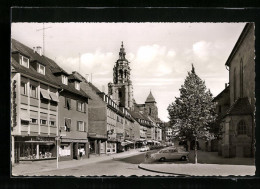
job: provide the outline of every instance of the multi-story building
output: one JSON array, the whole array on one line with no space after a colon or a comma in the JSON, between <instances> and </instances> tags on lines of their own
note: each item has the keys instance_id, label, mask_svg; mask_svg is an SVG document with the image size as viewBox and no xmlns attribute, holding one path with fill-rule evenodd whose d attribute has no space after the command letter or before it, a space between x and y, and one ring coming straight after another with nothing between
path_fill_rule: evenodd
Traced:
<instances>
[{"instance_id":1,"label":"multi-story building","mask_svg":"<svg viewBox=\"0 0 260 189\"><path fill-rule=\"evenodd\" d=\"M12 148L12 152L11 157L12 163L29 160L50 159L55 158L57 151L55 137L58 136L58 131L59 119L58 121L59 87L57 84L48 64L46 57L42 55L40 46L33 50L17 41L12 39L11 43L12 47L11 49L12 53L11 58L11 126Z\"/></svg>"},{"instance_id":2,"label":"multi-story building","mask_svg":"<svg viewBox=\"0 0 260 189\"><path fill-rule=\"evenodd\" d=\"M51 70L53 74L56 78L56 82L58 83L61 88L59 98L59 127L60 135L61 141L60 139L59 155L61 160L79 159L80 151L82 154L82 158L88 158L89 147L88 138L88 103L90 98L82 89L81 84L81 80L73 75L74 74L69 74L61 68L54 62L49 60Z\"/></svg>"},{"instance_id":3,"label":"multi-story building","mask_svg":"<svg viewBox=\"0 0 260 189\"><path fill-rule=\"evenodd\" d=\"M90 149L90 157L97 155L104 154L106 154L109 149L106 144L108 139L109 139L108 135L110 130L110 126L114 124L113 123L112 113L110 113L107 106L106 99L102 96L98 95L102 92L97 88L92 84L93 83L87 81L82 75L77 72L73 72L74 75L82 80L82 81L81 85L83 90L90 96L91 100L89 101L88 108L88 116L89 120L88 135Z\"/></svg>"},{"instance_id":4,"label":"multi-story building","mask_svg":"<svg viewBox=\"0 0 260 189\"><path fill-rule=\"evenodd\" d=\"M223 133L221 144L222 156L227 157L250 157L254 156L255 147L254 149L255 133L254 134L255 126L254 118L255 106L255 64L254 57L255 59L254 46L255 41L254 32L254 23L247 23L244 28L229 57L225 64L229 72L229 90L230 106L226 112L222 119L221 125Z\"/></svg>"}]
</instances>

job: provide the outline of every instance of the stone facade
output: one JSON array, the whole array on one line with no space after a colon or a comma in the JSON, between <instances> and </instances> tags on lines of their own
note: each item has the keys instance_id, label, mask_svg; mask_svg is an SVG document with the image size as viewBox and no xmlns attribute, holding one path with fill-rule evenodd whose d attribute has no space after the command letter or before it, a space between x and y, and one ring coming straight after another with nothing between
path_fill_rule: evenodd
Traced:
<instances>
[{"instance_id":1,"label":"stone facade","mask_svg":"<svg viewBox=\"0 0 260 189\"><path fill-rule=\"evenodd\" d=\"M254 23L247 23L242 32L239 38L226 63L226 65L229 69L229 84L230 82L229 91L230 106L227 110L221 120L220 126L221 126L223 134L219 146L219 155L222 155L224 157L254 157L254 145L255 135L254 131L255 125L254 119L255 103L255 66L254 57L255 59L254 48L255 41L254 34ZM227 98L224 99L226 102ZM219 100L220 104L222 102Z\"/></svg>"},{"instance_id":2,"label":"stone facade","mask_svg":"<svg viewBox=\"0 0 260 189\"><path fill-rule=\"evenodd\" d=\"M119 58L116 63L116 64L113 69L113 83L109 83L108 86L108 95L111 95L112 99L120 106L122 106L128 109L134 108L133 107L133 88L132 83L130 79L130 72L131 70L129 65L130 63L125 57L126 54L123 45L123 41L122 43L119 54Z\"/></svg>"}]
</instances>

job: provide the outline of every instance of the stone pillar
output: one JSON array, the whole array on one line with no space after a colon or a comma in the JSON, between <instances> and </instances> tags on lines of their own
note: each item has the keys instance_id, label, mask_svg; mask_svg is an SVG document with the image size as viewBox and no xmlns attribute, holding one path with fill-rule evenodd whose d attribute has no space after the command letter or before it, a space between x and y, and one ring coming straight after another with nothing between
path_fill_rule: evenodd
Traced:
<instances>
[{"instance_id":1,"label":"stone pillar","mask_svg":"<svg viewBox=\"0 0 260 189\"><path fill-rule=\"evenodd\" d=\"M85 157L89 158L89 142L86 142L85 147L84 151L85 149Z\"/></svg>"},{"instance_id":2,"label":"stone pillar","mask_svg":"<svg viewBox=\"0 0 260 189\"><path fill-rule=\"evenodd\" d=\"M98 146L97 141L96 139L94 142L95 155L96 154L98 154L97 149L97 144Z\"/></svg>"},{"instance_id":3,"label":"stone pillar","mask_svg":"<svg viewBox=\"0 0 260 189\"><path fill-rule=\"evenodd\" d=\"M100 155L101 144L101 140L98 140L98 154Z\"/></svg>"},{"instance_id":4,"label":"stone pillar","mask_svg":"<svg viewBox=\"0 0 260 189\"><path fill-rule=\"evenodd\" d=\"M39 144L37 144L36 147L36 159L39 159Z\"/></svg>"}]
</instances>

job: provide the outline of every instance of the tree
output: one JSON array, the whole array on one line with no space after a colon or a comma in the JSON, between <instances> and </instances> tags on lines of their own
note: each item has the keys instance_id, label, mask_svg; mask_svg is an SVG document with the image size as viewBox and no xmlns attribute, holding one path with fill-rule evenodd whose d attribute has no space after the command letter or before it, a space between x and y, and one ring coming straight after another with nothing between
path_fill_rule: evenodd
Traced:
<instances>
[{"instance_id":1,"label":"tree","mask_svg":"<svg viewBox=\"0 0 260 189\"><path fill-rule=\"evenodd\" d=\"M215 107L216 109L214 102L211 101L213 100L212 93L206 87L204 82L199 77L195 72L193 65L192 64L192 69L189 73L180 89L180 97L176 97L174 102L169 105L168 108L170 122L175 125L175 135L180 139L190 141L195 140L195 154L194 152L195 159L195 163L197 163L197 144L198 138L203 138L212 139L215 134L210 132L211 128L210 127L214 122L216 118Z\"/></svg>"}]
</instances>

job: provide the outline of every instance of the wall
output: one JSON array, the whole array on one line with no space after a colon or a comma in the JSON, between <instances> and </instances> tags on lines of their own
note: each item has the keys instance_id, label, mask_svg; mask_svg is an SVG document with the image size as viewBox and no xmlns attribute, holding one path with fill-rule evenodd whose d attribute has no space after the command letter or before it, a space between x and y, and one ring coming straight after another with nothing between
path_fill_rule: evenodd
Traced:
<instances>
[{"instance_id":1,"label":"wall","mask_svg":"<svg viewBox=\"0 0 260 189\"><path fill-rule=\"evenodd\" d=\"M70 132L66 132L66 137L62 137L64 138L81 139L87 139L88 123L88 105L86 100L70 93L64 91L60 94L59 99L59 126L64 126L65 124L65 118L70 118L71 120L71 127ZM76 100L79 100L86 103L86 108L85 112L81 112L77 111L76 102ZM77 131L77 121L82 121L86 122L87 126L87 131L81 132L83 131ZM71 103L72 109L68 110L69 109L65 108L65 97L67 97L71 99Z\"/></svg>"}]
</instances>

